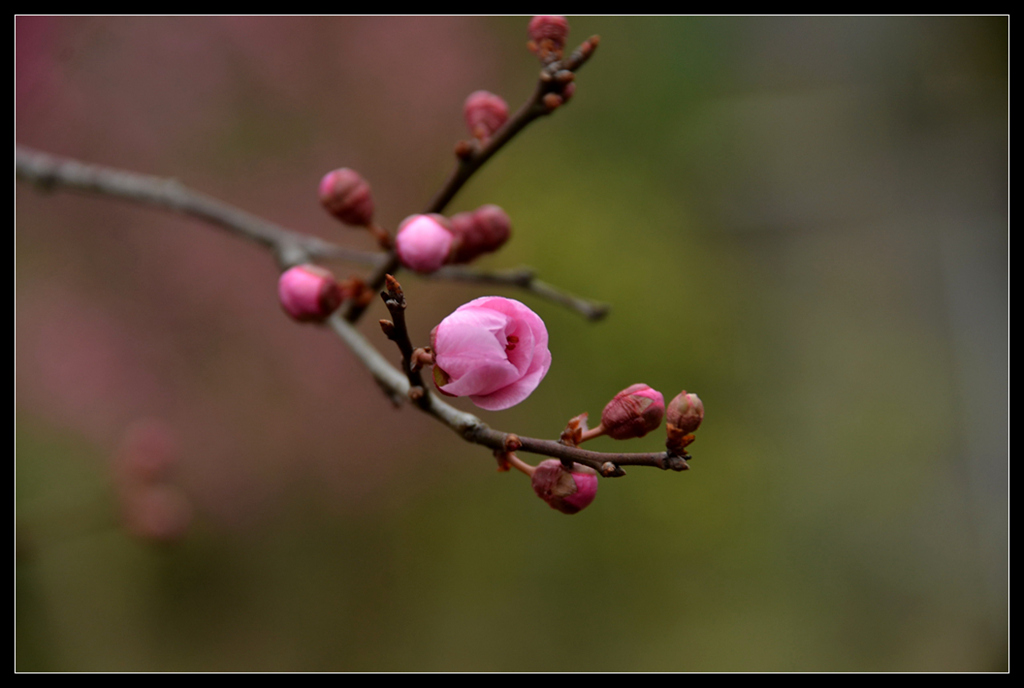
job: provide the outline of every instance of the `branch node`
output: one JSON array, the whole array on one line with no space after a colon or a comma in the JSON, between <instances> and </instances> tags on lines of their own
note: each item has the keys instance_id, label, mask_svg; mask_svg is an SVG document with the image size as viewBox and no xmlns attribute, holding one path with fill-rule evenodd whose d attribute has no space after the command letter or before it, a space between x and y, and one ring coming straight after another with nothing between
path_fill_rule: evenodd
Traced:
<instances>
[{"instance_id":1,"label":"branch node","mask_svg":"<svg viewBox=\"0 0 1024 688\"><path fill-rule=\"evenodd\" d=\"M620 477L626 475L626 472L618 465L611 461L608 461L602 464L599 470L603 477Z\"/></svg>"},{"instance_id":2,"label":"branch node","mask_svg":"<svg viewBox=\"0 0 1024 688\"><path fill-rule=\"evenodd\" d=\"M503 452L513 452L518 450L523 446L519 436L513 433L508 433L505 437L503 443Z\"/></svg>"},{"instance_id":3,"label":"branch node","mask_svg":"<svg viewBox=\"0 0 1024 688\"><path fill-rule=\"evenodd\" d=\"M677 471L684 471L690 469L686 459L691 458L688 454L678 455L672 454L670 453L665 457L663 469Z\"/></svg>"}]
</instances>

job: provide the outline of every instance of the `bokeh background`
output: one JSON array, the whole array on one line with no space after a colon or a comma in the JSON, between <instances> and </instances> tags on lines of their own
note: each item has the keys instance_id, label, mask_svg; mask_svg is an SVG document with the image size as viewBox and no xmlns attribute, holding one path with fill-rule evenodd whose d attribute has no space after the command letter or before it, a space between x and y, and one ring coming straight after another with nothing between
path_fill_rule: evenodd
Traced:
<instances>
[{"instance_id":1,"label":"bokeh background","mask_svg":"<svg viewBox=\"0 0 1024 688\"><path fill-rule=\"evenodd\" d=\"M1006 670L1008 663L1008 18L796 18L571 17L573 44L596 32L603 40L566 108L534 124L475 177L449 211L499 203L513 218L513 240L483 267L533 266L549 282L613 305L600 324L518 291L403 277L418 340L457 305L490 291L522 299L548 322L554 363L543 385L520 407L479 416L500 429L555 438L569 416L598 413L614 392L644 381L671 397L683 389L699 392L708 409L686 474L634 468L625 479L603 481L595 504L572 518L547 508L518 473L498 474L490 454L409 408L394 409L332 332L289 322L276 303L276 269L269 253L197 221L107 198L16 187L16 669L21 670L537 671ZM525 47L527 18L243 18L19 17L15 19L16 141L55 154L171 178L294 229L372 250L370 237L336 224L317 204L317 182L331 168L353 166L371 182L385 227L423 207L452 167L464 98L477 88L497 92L514 107L531 93L539 67ZM117 458L141 425L157 434L191 514L187 532L157 542L125 524ZM664 443L660 431L626 446L601 438L594 448L656 451ZM397 361L374 323L385 312L379 304L360 327ZM361 266L336 263L338 275L357 274Z\"/></svg>"}]
</instances>

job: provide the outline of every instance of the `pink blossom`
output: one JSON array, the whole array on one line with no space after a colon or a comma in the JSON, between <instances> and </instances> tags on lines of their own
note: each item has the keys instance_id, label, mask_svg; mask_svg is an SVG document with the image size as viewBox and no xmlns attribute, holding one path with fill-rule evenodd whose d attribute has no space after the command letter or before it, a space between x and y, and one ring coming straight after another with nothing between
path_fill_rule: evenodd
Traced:
<instances>
[{"instance_id":1,"label":"pink blossom","mask_svg":"<svg viewBox=\"0 0 1024 688\"><path fill-rule=\"evenodd\" d=\"M472 93L466 100L464 106L464 118L471 133L475 138L486 139L493 135L507 121L509 113L507 104L501 97L487 91L482 90Z\"/></svg>"},{"instance_id":2,"label":"pink blossom","mask_svg":"<svg viewBox=\"0 0 1024 688\"><path fill-rule=\"evenodd\" d=\"M558 459L550 459L542 462L536 467L531 478L532 487L539 496L553 508L567 514L575 514L590 504L596 496L598 481L596 471L575 463L571 472L565 469Z\"/></svg>"},{"instance_id":3,"label":"pink blossom","mask_svg":"<svg viewBox=\"0 0 1024 688\"><path fill-rule=\"evenodd\" d=\"M448 259L454 239L452 232L441 222L447 224L447 220L440 215L415 215L403 220L395 240L395 248L402 264L406 267L420 273L434 272L444 265Z\"/></svg>"},{"instance_id":4,"label":"pink blossom","mask_svg":"<svg viewBox=\"0 0 1024 688\"><path fill-rule=\"evenodd\" d=\"M528 26L528 35L535 43L540 44L544 41L550 41L552 49L561 50L564 46L569 31L568 22L564 16L554 15L539 15L533 17Z\"/></svg>"},{"instance_id":5,"label":"pink blossom","mask_svg":"<svg viewBox=\"0 0 1024 688\"><path fill-rule=\"evenodd\" d=\"M451 217L452 231L457 240L452 259L453 263L468 263L483 254L496 251L508 240L511 230L510 218L498 205L488 204L470 212L459 213Z\"/></svg>"},{"instance_id":6,"label":"pink blossom","mask_svg":"<svg viewBox=\"0 0 1024 688\"><path fill-rule=\"evenodd\" d=\"M356 171L346 168L341 168L328 173L322 179L319 186L320 201L326 210L346 224L357 226L368 226L372 221L375 209L374 200L369 185Z\"/></svg>"},{"instance_id":7,"label":"pink blossom","mask_svg":"<svg viewBox=\"0 0 1024 688\"><path fill-rule=\"evenodd\" d=\"M337 309L343 299L343 293L331 273L325 269L315 265L308 264L293 267L282 273L279 282L279 296L282 306L288 315L299 321L322 321Z\"/></svg>"},{"instance_id":8,"label":"pink blossom","mask_svg":"<svg viewBox=\"0 0 1024 688\"><path fill-rule=\"evenodd\" d=\"M664 416L665 406L662 394L645 384L639 383L622 390L607 404L602 413L602 425L606 434L615 439L626 439L642 437L659 426Z\"/></svg>"},{"instance_id":9,"label":"pink blossom","mask_svg":"<svg viewBox=\"0 0 1024 688\"><path fill-rule=\"evenodd\" d=\"M451 396L468 396L477 406L489 410L502 410L520 403L534 391L546 374L551 364L547 330L541 318L521 302L503 297L491 296L476 299L460 307L440 323L432 333L432 343L435 355L434 378L439 390Z\"/></svg>"},{"instance_id":10,"label":"pink blossom","mask_svg":"<svg viewBox=\"0 0 1024 688\"><path fill-rule=\"evenodd\" d=\"M529 44L530 48L546 65L555 60L561 59L563 50L569 29L567 20L563 16L551 15L541 15L533 17L529 24L528 31L531 40Z\"/></svg>"},{"instance_id":11,"label":"pink blossom","mask_svg":"<svg viewBox=\"0 0 1024 688\"><path fill-rule=\"evenodd\" d=\"M704 406L697 394L683 391L671 401L668 407L668 423L678 428L680 432L686 434L695 432L702 422L704 415Z\"/></svg>"}]
</instances>

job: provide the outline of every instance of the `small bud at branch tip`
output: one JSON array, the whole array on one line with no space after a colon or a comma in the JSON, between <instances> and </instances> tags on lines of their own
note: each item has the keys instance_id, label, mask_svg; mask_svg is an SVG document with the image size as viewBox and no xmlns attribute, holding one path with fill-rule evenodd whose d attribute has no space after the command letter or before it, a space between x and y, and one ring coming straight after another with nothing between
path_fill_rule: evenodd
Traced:
<instances>
[{"instance_id":1,"label":"small bud at branch tip","mask_svg":"<svg viewBox=\"0 0 1024 688\"><path fill-rule=\"evenodd\" d=\"M488 139L503 126L508 119L509 112L507 103L500 97L490 92L481 90L473 93L466 100L464 106L464 117L470 133L477 139L484 141Z\"/></svg>"}]
</instances>

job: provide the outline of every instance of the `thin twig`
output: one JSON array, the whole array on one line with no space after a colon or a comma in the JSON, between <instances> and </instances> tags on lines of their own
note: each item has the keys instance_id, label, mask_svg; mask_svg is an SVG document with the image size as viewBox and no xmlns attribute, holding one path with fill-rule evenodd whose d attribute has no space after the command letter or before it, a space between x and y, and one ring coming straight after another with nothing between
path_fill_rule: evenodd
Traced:
<instances>
[{"instance_id":1,"label":"thin twig","mask_svg":"<svg viewBox=\"0 0 1024 688\"><path fill-rule=\"evenodd\" d=\"M566 60L552 62L544 66L532 95L509 120L482 145L469 149L466 155L460 157L457 165L442 188L436 193L425 213L441 213L452 199L477 170L481 167L515 136L534 120L551 113L564 102L562 93L566 85L573 77L573 72L578 69L591 57L600 39L595 36L587 40ZM546 99L549 94L558 95L557 105Z\"/></svg>"},{"instance_id":2,"label":"thin twig","mask_svg":"<svg viewBox=\"0 0 1024 688\"><path fill-rule=\"evenodd\" d=\"M548 300L562 305L581 314L587 319L593 321L601 320L608 314L610 307L606 304L577 296L559 288L537 279L532 268L518 268L494 271L485 271L465 266L457 265L445 267L430 275L429 278L436 278L485 284L514 286Z\"/></svg>"},{"instance_id":3,"label":"thin twig","mask_svg":"<svg viewBox=\"0 0 1024 688\"><path fill-rule=\"evenodd\" d=\"M386 290L380 294L393 319L389 321L384 319L380 323L387 337L397 345L402 355L402 367L410 386L408 395L417 405L426 410L431 404L430 394L424 385L419 366L414 360L414 348L410 339L405 319L406 301L401 286L392 276L388 275L386 279Z\"/></svg>"},{"instance_id":4,"label":"thin twig","mask_svg":"<svg viewBox=\"0 0 1024 688\"><path fill-rule=\"evenodd\" d=\"M565 60L551 62L543 67L534 92L515 114L482 145L475 144L465 149L449 177L424 210L424 214L441 213L468 180L493 156L529 124L540 117L550 114L564 102L562 94L567 84L574 78L573 72L583 66L593 54L599 42L599 37L593 36L585 41ZM385 264L378 267L366 282L376 291L382 288L386 275L396 273L401 266L396 253L392 250ZM366 307L351 303L346 306L344 316L349 323L356 323ZM557 102L545 98L553 95L557 96ZM556 297L556 301L567 303L564 297Z\"/></svg>"},{"instance_id":5,"label":"thin twig","mask_svg":"<svg viewBox=\"0 0 1024 688\"><path fill-rule=\"evenodd\" d=\"M340 260L374 267L373 273L364 281L383 285L385 275L395 272L401 267L394 253L377 253L348 248L316 237L295 232L248 213L183 185L176 180L86 163L45 153L21 146L16 147L16 177L45 191L69 190L113 197L180 213L208 222L270 248L275 254L282 269L317 259ZM516 286L543 298L577 311L590 320L598 320L608 312L606 305L576 296L539 280L526 268L507 271L483 272L460 266L449 266L435 273L439 278ZM350 302L345 313L362 312L363 306Z\"/></svg>"}]
</instances>

